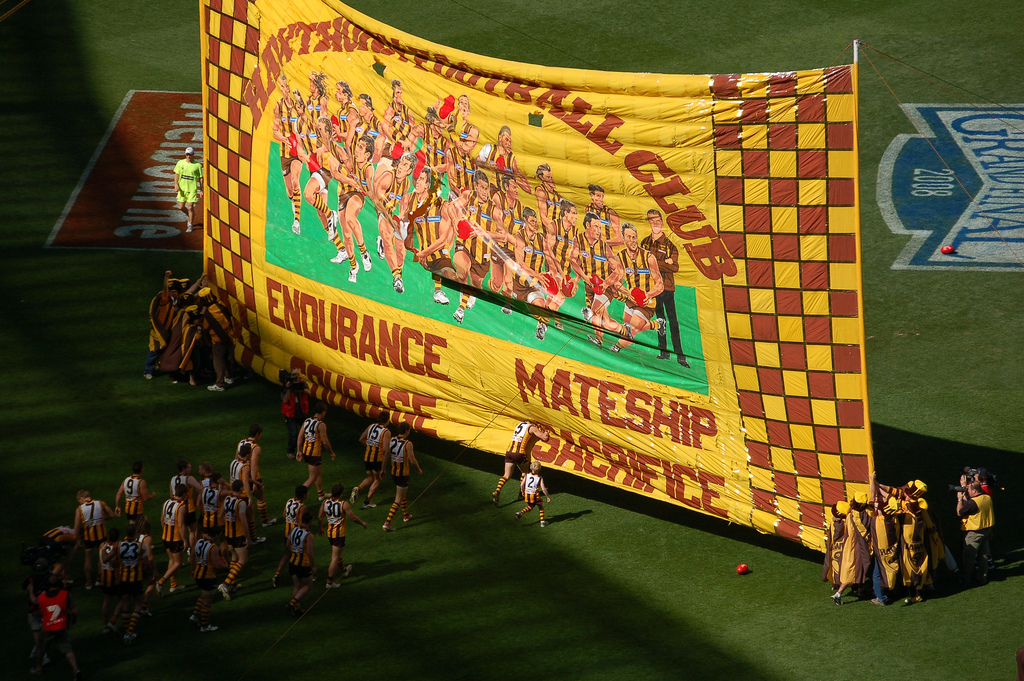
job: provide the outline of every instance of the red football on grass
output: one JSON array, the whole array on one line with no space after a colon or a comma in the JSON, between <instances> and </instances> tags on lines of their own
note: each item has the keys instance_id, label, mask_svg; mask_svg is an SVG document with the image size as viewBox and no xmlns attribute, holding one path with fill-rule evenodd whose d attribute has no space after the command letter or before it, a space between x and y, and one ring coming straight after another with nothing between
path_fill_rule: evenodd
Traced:
<instances>
[{"instance_id":1,"label":"red football on grass","mask_svg":"<svg viewBox=\"0 0 1024 681\"><path fill-rule=\"evenodd\" d=\"M945 245L940 248L941 253L949 255L950 254L954 254L957 250L951 245Z\"/></svg>"},{"instance_id":2,"label":"red football on grass","mask_svg":"<svg viewBox=\"0 0 1024 681\"><path fill-rule=\"evenodd\" d=\"M747 564L739 564L736 569L737 574L744 575L749 572L749 568Z\"/></svg>"},{"instance_id":3,"label":"red football on grass","mask_svg":"<svg viewBox=\"0 0 1024 681\"><path fill-rule=\"evenodd\" d=\"M457 226L457 234L460 239L466 239L470 237L473 233L473 229L471 224L466 220L460 220Z\"/></svg>"}]
</instances>

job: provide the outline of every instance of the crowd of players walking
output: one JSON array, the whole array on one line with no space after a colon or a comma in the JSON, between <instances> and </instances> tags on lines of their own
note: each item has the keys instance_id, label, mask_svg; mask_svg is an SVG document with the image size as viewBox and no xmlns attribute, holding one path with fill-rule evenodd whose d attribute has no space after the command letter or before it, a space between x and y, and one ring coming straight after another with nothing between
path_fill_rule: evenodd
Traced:
<instances>
[{"instance_id":1,"label":"crowd of players walking","mask_svg":"<svg viewBox=\"0 0 1024 681\"><path fill-rule=\"evenodd\" d=\"M296 434L294 459L306 464L307 476L284 505L280 518L269 511L261 466L263 429L253 424L246 437L239 442L223 476L210 462L202 462L194 475L190 461L180 460L169 482L169 497L159 506L159 525L151 524L147 509L158 496L146 480L143 461L136 461L118 487L112 505L84 490L78 491L73 526L60 526L46 533L33 552L35 575L26 582L30 603L30 626L37 642L32 654L40 671L49 645L55 641L79 674L66 634L68 622L61 620L64 636L59 640L47 635L53 623L42 604L52 586L66 599L71 565L79 552L84 554L85 590L99 589L103 595L101 610L104 634L117 633L128 646L136 640L154 594L159 597L185 591L181 570L189 572L198 592L189 621L205 633L219 629L211 620L211 608L219 594L225 601L234 599L254 547L268 541L260 532L284 522L283 552L270 581L274 588L289 580L291 588L286 608L294 618L303 615L302 600L311 590L318 568L314 552L314 534L325 537L331 548L325 587L333 590L354 568L343 560L348 521L369 527L352 509L362 495L361 512L376 508L375 498L389 473L396 492L381 529L394 532L393 522L400 510L403 522L412 521L407 496L411 471L423 472L417 460L408 422L392 423L392 415L384 410L360 435L366 477L349 491L339 482L326 491L322 478L323 456L337 457L326 432L326 404L316 403ZM502 487L518 466L522 473L519 490L527 505L514 515L516 519L539 506L541 527L546 526L542 496L550 502L538 462L530 462L530 450L537 440L547 440L548 432L542 427L525 421L513 431L503 473L492 499L497 506ZM168 561L159 567L155 540L160 540ZM128 521L124 529L109 526L121 517ZM65 600L65 611L75 608ZM283 403L290 392L286 386Z\"/></svg>"}]
</instances>

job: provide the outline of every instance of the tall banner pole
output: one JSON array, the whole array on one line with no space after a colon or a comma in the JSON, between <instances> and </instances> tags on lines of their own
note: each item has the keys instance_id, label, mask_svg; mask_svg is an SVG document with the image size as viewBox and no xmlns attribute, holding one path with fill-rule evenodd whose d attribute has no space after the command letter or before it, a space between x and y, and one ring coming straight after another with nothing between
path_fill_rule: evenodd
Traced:
<instances>
[{"instance_id":1,"label":"tall banner pole","mask_svg":"<svg viewBox=\"0 0 1024 681\"><path fill-rule=\"evenodd\" d=\"M853 44L854 121L854 142L856 170L854 174L856 205L856 227L857 261L861 266L857 268L857 291L860 313L860 333L863 340L866 336L864 302L862 235L860 213L859 132L859 61L861 46L861 39L854 39ZM863 407L864 420L863 424L869 470L874 471L873 442L872 443L870 414L866 397L868 392L865 342L860 345L861 365L861 392L865 397Z\"/></svg>"}]
</instances>

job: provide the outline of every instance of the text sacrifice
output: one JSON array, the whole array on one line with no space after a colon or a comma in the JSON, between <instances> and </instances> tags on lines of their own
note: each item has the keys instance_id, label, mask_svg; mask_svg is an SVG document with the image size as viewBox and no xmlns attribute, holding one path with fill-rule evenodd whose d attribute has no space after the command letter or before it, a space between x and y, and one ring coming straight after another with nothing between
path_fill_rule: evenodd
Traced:
<instances>
[{"instance_id":1,"label":"text sacrifice","mask_svg":"<svg viewBox=\"0 0 1024 681\"><path fill-rule=\"evenodd\" d=\"M559 429L557 435L553 434L547 442L537 442L532 452L534 458L542 462L651 494L657 490L686 505L724 518L728 518L728 512L720 506L721 493L715 487L725 490L724 477L648 454L626 449L585 436L576 437L567 430Z\"/></svg>"}]
</instances>

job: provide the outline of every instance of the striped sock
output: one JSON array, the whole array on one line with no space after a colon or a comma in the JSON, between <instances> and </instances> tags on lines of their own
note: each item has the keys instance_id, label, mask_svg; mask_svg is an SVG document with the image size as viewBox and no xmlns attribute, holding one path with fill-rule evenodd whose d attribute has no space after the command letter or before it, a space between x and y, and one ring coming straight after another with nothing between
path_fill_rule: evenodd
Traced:
<instances>
[{"instance_id":1,"label":"striped sock","mask_svg":"<svg viewBox=\"0 0 1024 681\"><path fill-rule=\"evenodd\" d=\"M401 266L397 268L392 268L391 271L393 277L396 278L401 277L402 270Z\"/></svg>"},{"instance_id":2,"label":"striped sock","mask_svg":"<svg viewBox=\"0 0 1024 681\"><path fill-rule=\"evenodd\" d=\"M466 309L470 297L470 293L467 290L463 289L460 299L459 307L462 309Z\"/></svg>"},{"instance_id":3,"label":"striped sock","mask_svg":"<svg viewBox=\"0 0 1024 681\"><path fill-rule=\"evenodd\" d=\"M172 575L169 580L170 584L170 587L173 589L177 588L178 584L176 577Z\"/></svg>"},{"instance_id":4,"label":"striped sock","mask_svg":"<svg viewBox=\"0 0 1024 681\"><path fill-rule=\"evenodd\" d=\"M255 539L257 535L256 534L256 528L255 521L248 521L248 526L251 538Z\"/></svg>"},{"instance_id":5,"label":"striped sock","mask_svg":"<svg viewBox=\"0 0 1024 681\"><path fill-rule=\"evenodd\" d=\"M258 512L261 518L262 523L268 523L268 510L266 502L262 500L257 500L257 506Z\"/></svg>"},{"instance_id":6,"label":"striped sock","mask_svg":"<svg viewBox=\"0 0 1024 681\"><path fill-rule=\"evenodd\" d=\"M166 579L162 577L157 581L157 585L161 587L166 583Z\"/></svg>"},{"instance_id":7,"label":"striped sock","mask_svg":"<svg viewBox=\"0 0 1024 681\"><path fill-rule=\"evenodd\" d=\"M320 213L326 216L330 211L322 194L316 193L313 198L312 203L313 207Z\"/></svg>"},{"instance_id":8,"label":"striped sock","mask_svg":"<svg viewBox=\"0 0 1024 681\"><path fill-rule=\"evenodd\" d=\"M545 512L543 506L539 506L539 512L540 520L543 521L545 520Z\"/></svg>"},{"instance_id":9,"label":"striped sock","mask_svg":"<svg viewBox=\"0 0 1024 681\"><path fill-rule=\"evenodd\" d=\"M396 513L399 507L399 502L394 502L390 508L389 512L386 519L387 524L388 522L389 524Z\"/></svg>"},{"instance_id":10,"label":"striped sock","mask_svg":"<svg viewBox=\"0 0 1024 681\"><path fill-rule=\"evenodd\" d=\"M365 254L367 253L367 249L365 245L365 243L357 243L358 249L360 253L361 254Z\"/></svg>"},{"instance_id":11,"label":"striped sock","mask_svg":"<svg viewBox=\"0 0 1024 681\"><path fill-rule=\"evenodd\" d=\"M350 268L355 270L358 266L358 260L355 252L353 251L349 257Z\"/></svg>"},{"instance_id":12,"label":"striped sock","mask_svg":"<svg viewBox=\"0 0 1024 681\"><path fill-rule=\"evenodd\" d=\"M290 606L293 610L297 610L300 608L300 604L298 600L294 598L292 598L289 602L289 608Z\"/></svg>"},{"instance_id":13,"label":"striped sock","mask_svg":"<svg viewBox=\"0 0 1024 681\"><path fill-rule=\"evenodd\" d=\"M525 514L532 510L534 506L533 504L528 504L525 508L520 511L521 514Z\"/></svg>"},{"instance_id":14,"label":"striped sock","mask_svg":"<svg viewBox=\"0 0 1024 681\"><path fill-rule=\"evenodd\" d=\"M138 623L141 617L141 613L137 612L132 612L126 633L130 635L135 633Z\"/></svg>"},{"instance_id":15,"label":"striped sock","mask_svg":"<svg viewBox=\"0 0 1024 681\"><path fill-rule=\"evenodd\" d=\"M439 276L435 275L434 278L434 288L435 292L440 291L442 287L442 285L441 280Z\"/></svg>"},{"instance_id":16,"label":"striped sock","mask_svg":"<svg viewBox=\"0 0 1024 681\"><path fill-rule=\"evenodd\" d=\"M344 244L342 236L340 233L336 233L332 240L333 243L337 250L340 251L344 249Z\"/></svg>"},{"instance_id":17,"label":"striped sock","mask_svg":"<svg viewBox=\"0 0 1024 681\"><path fill-rule=\"evenodd\" d=\"M494 493L496 495L500 495L501 491L508 480L509 479L505 477L501 477L498 482L497 486Z\"/></svg>"},{"instance_id":18,"label":"striped sock","mask_svg":"<svg viewBox=\"0 0 1024 681\"><path fill-rule=\"evenodd\" d=\"M201 601L200 610L200 622L203 627L209 626L210 620L210 605L204 600Z\"/></svg>"},{"instance_id":19,"label":"striped sock","mask_svg":"<svg viewBox=\"0 0 1024 681\"><path fill-rule=\"evenodd\" d=\"M403 513L403 515L408 515L407 501L408 500L404 499L401 502L401 506Z\"/></svg>"},{"instance_id":20,"label":"striped sock","mask_svg":"<svg viewBox=\"0 0 1024 681\"><path fill-rule=\"evenodd\" d=\"M204 596L200 595L195 605L192 615L196 617L200 615L203 603L204 603Z\"/></svg>"},{"instance_id":21,"label":"striped sock","mask_svg":"<svg viewBox=\"0 0 1024 681\"><path fill-rule=\"evenodd\" d=\"M231 562L229 568L229 573L227 577L223 583L229 586L234 584L242 567L241 563L237 562Z\"/></svg>"},{"instance_id":22,"label":"striped sock","mask_svg":"<svg viewBox=\"0 0 1024 681\"><path fill-rule=\"evenodd\" d=\"M292 194L291 198L293 205L294 220L299 220L300 218L302 194L300 189L295 189Z\"/></svg>"}]
</instances>

